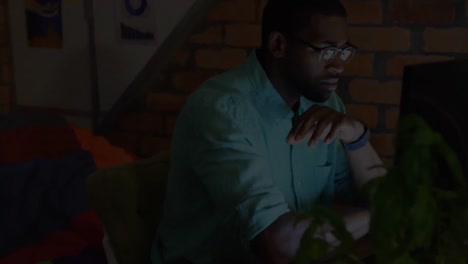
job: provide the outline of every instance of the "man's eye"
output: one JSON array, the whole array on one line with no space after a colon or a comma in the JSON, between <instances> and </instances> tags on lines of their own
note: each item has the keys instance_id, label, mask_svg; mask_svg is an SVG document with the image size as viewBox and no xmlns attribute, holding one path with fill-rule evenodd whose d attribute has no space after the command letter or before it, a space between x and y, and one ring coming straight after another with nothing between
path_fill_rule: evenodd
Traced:
<instances>
[{"instance_id":1,"label":"man's eye","mask_svg":"<svg viewBox=\"0 0 468 264\"><path fill-rule=\"evenodd\" d=\"M328 60L332 59L335 53L334 50L324 50L323 53L324 51L323 55L323 59Z\"/></svg>"},{"instance_id":2,"label":"man's eye","mask_svg":"<svg viewBox=\"0 0 468 264\"><path fill-rule=\"evenodd\" d=\"M350 56L352 52L350 50L346 49L344 50L343 51L341 55L341 57L344 61L345 60Z\"/></svg>"}]
</instances>

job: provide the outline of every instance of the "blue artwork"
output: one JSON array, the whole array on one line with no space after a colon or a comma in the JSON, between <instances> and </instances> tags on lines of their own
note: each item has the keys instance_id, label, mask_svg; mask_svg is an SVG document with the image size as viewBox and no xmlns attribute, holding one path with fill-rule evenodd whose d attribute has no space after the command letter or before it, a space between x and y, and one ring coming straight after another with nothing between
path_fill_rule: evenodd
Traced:
<instances>
[{"instance_id":1,"label":"blue artwork","mask_svg":"<svg viewBox=\"0 0 468 264\"><path fill-rule=\"evenodd\" d=\"M63 42L62 14L61 5L61 0L25 0L26 8L26 14L27 34L30 47L55 48L59 49L62 48Z\"/></svg>"},{"instance_id":2,"label":"blue artwork","mask_svg":"<svg viewBox=\"0 0 468 264\"><path fill-rule=\"evenodd\" d=\"M124 41L136 43L154 42L156 40L155 31L155 20L152 0L117 0L120 6L119 25L119 38Z\"/></svg>"}]
</instances>

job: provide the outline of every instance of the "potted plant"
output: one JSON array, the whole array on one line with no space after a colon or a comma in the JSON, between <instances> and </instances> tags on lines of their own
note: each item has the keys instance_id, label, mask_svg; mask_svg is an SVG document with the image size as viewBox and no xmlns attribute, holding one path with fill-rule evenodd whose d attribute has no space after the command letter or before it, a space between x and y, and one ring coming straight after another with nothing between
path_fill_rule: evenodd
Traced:
<instances>
[{"instance_id":1,"label":"potted plant","mask_svg":"<svg viewBox=\"0 0 468 264\"><path fill-rule=\"evenodd\" d=\"M364 188L371 205L371 216L370 231L371 245L377 264L433 264L464 264L468 263L468 184L463 174L460 162L453 150L449 147L440 134L436 133L419 115L409 115L399 120L396 144L399 158L394 165L387 168L387 175L371 180ZM338 215L327 208L319 207L305 217L314 216L316 220L303 237L300 249L297 255L297 263L308 263L326 258L331 251L334 257L329 259L328 263L362 263L355 255L355 242L347 231ZM327 220L334 228L333 235L342 242L338 247L333 249L323 240L314 236L318 226Z\"/></svg>"}]
</instances>

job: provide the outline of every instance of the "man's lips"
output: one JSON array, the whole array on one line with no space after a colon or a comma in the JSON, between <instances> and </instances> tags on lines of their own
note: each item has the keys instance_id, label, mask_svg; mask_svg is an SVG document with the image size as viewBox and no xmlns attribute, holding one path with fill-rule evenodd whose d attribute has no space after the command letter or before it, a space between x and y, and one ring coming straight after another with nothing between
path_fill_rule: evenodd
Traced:
<instances>
[{"instance_id":1,"label":"man's lips","mask_svg":"<svg viewBox=\"0 0 468 264\"><path fill-rule=\"evenodd\" d=\"M331 91L333 91L337 89L339 79L338 78L335 78L331 79L327 79L319 82L328 90Z\"/></svg>"},{"instance_id":2,"label":"man's lips","mask_svg":"<svg viewBox=\"0 0 468 264\"><path fill-rule=\"evenodd\" d=\"M339 81L339 79L337 78L331 78L333 79L328 79L320 81L322 83L332 85L337 85Z\"/></svg>"}]
</instances>

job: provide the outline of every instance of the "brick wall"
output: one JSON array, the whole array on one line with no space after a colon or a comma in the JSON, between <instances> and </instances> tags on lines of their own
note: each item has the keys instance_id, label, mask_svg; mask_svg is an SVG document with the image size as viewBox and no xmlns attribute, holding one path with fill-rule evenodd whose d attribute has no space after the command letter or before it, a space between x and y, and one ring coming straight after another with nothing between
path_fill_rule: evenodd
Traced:
<instances>
[{"instance_id":1,"label":"brick wall","mask_svg":"<svg viewBox=\"0 0 468 264\"><path fill-rule=\"evenodd\" d=\"M349 12L350 31L352 40L361 49L352 63L347 66L339 93L347 105L349 113L367 122L374 134L372 141L379 154L390 163L394 151L393 144L395 127L398 116L402 69L407 64L468 57L468 0L343 0ZM156 73L159 77L159 85L147 96L147 100L135 110L123 117L119 128L111 137L115 143L126 146L142 156L147 156L169 147L172 132L179 109L188 94L209 77L226 70L242 62L250 50L260 44L260 17L265 0L222 0L208 15L205 23L190 37L174 57L170 65L162 72Z\"/></svg>"},{"instance_id":2,"label":"brick wall","mask_svg":"<svg viewBox=\"0 0 468 264\"><path fill-rule=\"evenodd\" d=\"M7 10L7 0L0 0L0 114L3 114L9 112L11 107L12 102L13 86L11 50L10 47L9 32Z\"/></svg>"}]
</instances>

